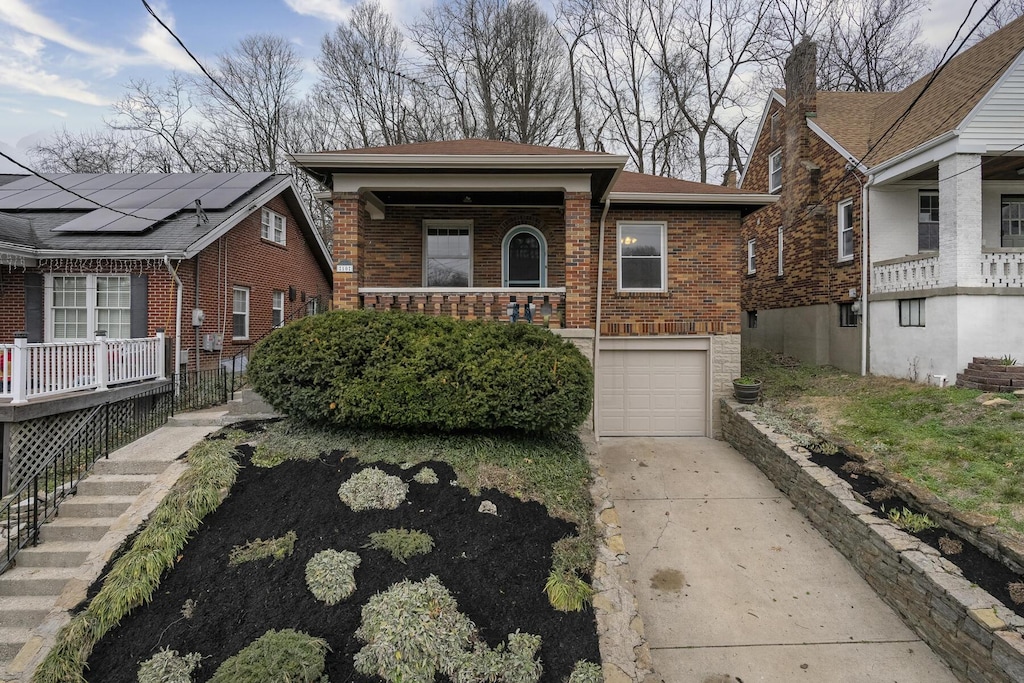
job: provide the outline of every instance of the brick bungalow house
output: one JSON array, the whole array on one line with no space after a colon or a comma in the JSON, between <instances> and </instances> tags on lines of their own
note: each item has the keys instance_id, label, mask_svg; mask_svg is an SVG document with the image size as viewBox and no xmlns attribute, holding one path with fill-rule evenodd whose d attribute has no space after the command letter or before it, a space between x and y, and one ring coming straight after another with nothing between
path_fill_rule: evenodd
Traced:
<instances>
[{"instance_id":1,"label":"brick bungalow house","mask_svg":"<svg viewBox=\"0 0 1024 683\"><path fill-rule=\"evenodd\" d=\"M741 217L775 198L724 187L626 172L624 156L484 140L461 140L294 155L296 163L330 189L323 197L333 202L334 307L396 309L476 319L534 321L572 339L596 365L595 432L599 435L711 435L718 431L713 402L730 391L731 381L739 372Z\"/></svg>"},{"instance_id":2,"label":"brick bungalow house","mask_svg":"<svg viewBox=\"0 0 1024 683\"><path fill-rule=\"evenodd\" d=\"M201 174L57 174L49 176L70 193L34 176L0 175L0 343L10 343L16 333L26 331L30 342L91 340L101 328L112 338L151 338L160 327L173 339L170 356L189 369L215 367L289 317L329 304L332 267L329 252L314 227L288 176L265 173L209 173ZM99 208L84 196L108 208Z\"/></svg>"},{"instance_id":3,"label":"brick bungalow house","mask_svg":"<svg viewBox=\"0 0 1024 683\"><path fill-rule=\"evenodd\" d=\"M747 192L771 192L781 200L743 218L747 263L742 295L744 343L779 351L812 363L833 365L843 369L947 384L976 356L1022 355L1024 348L1024 222L1024 68L1024 19L1018 19L949 61L945 67L896 93L854 93L819 91L815 86L815 45L807 41L797 46L787 63L785 90L773 90L766 105L741 186Z\"/></svg>"}]
</instances>

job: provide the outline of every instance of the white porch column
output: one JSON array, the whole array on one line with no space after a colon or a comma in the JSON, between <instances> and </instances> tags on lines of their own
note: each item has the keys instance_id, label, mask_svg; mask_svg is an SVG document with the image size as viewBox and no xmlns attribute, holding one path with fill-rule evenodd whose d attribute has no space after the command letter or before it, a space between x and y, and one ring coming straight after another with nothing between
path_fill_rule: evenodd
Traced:
<instances>
[{"instance_id":1,"label":"white porch column","mask_svg":"<svg viewBox=\"0 0 1024 683\"><path fill-rule=\"evenodd\" d=\"M981 156L974 154L955 154L940 161L939 166L939 261L940 265L939 282L940 287L965 286L981 286L982 211L981 206Z\"/></svg>"}]
</instances>

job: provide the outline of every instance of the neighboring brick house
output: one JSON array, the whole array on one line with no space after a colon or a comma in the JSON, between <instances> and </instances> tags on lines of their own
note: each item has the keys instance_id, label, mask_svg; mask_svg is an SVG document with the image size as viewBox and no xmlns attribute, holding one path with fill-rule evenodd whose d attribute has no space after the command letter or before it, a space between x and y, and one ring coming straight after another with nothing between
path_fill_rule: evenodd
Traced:
<instances>
[{"instance_id":1,"label":"neighboring brick house","mask_svg":"<svg viewBox=\"0 0 1024 683\"><path fill-rule=\"evenodd\" d=\"M182 368L214 368L288 318L329 305L332 267L328 250L312 224L288 176L265 173L208 173L204 174L57 174L48 176L71 193L33 176L0 176L0 342L9 343L17 332L27 332L29 342L90 340L100 328L111 338L150 338L163 327ZM76 195L81 195L109 208L100 208Z\"/></svg>"},{"instance_id":2,"label":"neighboring brick house","mask_svg":"<svg viewBox=\"0 0 1024 683\"><path fill-rule=\"evenodd\" d=\"M780 201L746 216L742 235L748 251L747 275L743 284L743 343L783 352L807 362L943 384L950 382L976 356L1021 355L1024 347L1024 271L1024 117L1024 19L1018 19L949 61L945 67L896 93L854 93L819 91L814 87L815 45L804 40L787 60L785 89L770 93L741 185L745 191L775 193Z\"/></svg>"},{"instance_id":3,"label":"neighboring brick house","mask_svg":"<svg viewBox=\"0 0 1024 683\"><path fill-rule=\"evenodd\" d=\"M741 217L775 198L729 188L626 172L624 156L483 140L462 140L295 155L296 163L327 185L334 208L334 307L396 309L475 319L534 321L572 339L596 365L595 431L599 435L711 435L718 431L713 401L729 392L731 379L739 374Z\"/></svg>"}]
</instances>

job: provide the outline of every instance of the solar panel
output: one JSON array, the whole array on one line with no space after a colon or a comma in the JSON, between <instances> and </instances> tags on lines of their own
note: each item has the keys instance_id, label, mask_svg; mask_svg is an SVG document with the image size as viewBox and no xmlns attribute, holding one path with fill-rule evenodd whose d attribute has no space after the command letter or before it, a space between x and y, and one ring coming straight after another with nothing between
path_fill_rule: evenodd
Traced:
<instances>
[{"instance_id":1,"label":"solar panel","mask_svg":"<svg viewBox=\"0 0 1024 683\"><path fill-rule=\"evenodd\" d=\"M6 209L11 210L24 208L45 198L57 194L66 194L51 185L40 189L30 189L10 194L6 197L0 199L0 209Z\"/></svg>"},{"instance_id":2,"label":"solar panel","mask_svg":"<svg viewBox=\"0 0 1024 683\"><path fill-rule=\"evenodd\" d=\"M199 198L204 210L221 210L225 209L245 194L249 192L250 187L225 188L221 187L207 192Z\"/></svg>"},{"instance_id":3,"label":"solar panel","mask_svg":"<svg viewBox=\"0 0 1024 683\"><path fill-rule=\"evenodd\" d=\"M124 174L104 173L96 175L82 183L75 185L74 189L78 192L85 190L98 190L107 189L131 176Z\"/></svg>"},{"instance_id":4,"label":"solar panel","mask_svg":"<svg viewBox=\"0 0 1024 683\"><path fill-rule=\"evenodd\" d=\"M233 173L225 182L220 185L221 188L233 188L240 187L251 188L271 177L273 174L269 172L246 172L244 173Z\"/></svg>"},{"instance_id":5,"label":"solar panel","mask_svg":"<svg viewBox=\"0 0 1024 683\"><path fill-rule=\"evenodd\" d=\"M71 196L72 201L64 205L51 207L63 210L71 210L75 209L86 210L100 208L96 205L111 206L114 202L131 194L136 191L129 189L97 189L90 192L82 192L86 199Z\"/></svg>"},{"instance_id":6,"label":"solar panel","mask_svg":"<svg viewBox=\"0 0 1024 683\"><path fill-rule=\"evenodd\" d=\"M147 187L150 189L165 189L170 190L179 189L200 178L209 174L191 173L183 173L179 174L168 174L162 176L152 184Z\"/></svg>"},{"instance_id":7,"label":"solar panel","mask_svg":"<svg viewBox=\"0 0 1024 683\"><path fill-rule=\"evenodd\" d=\"M167 195L171 191L166 189L152 189L147 187L143 189L133 190L122 199L112 201L109 206L126 211L142 208Z\"/></svg>"},{"instance_id":8,"label":"solar panel","mask_svg":"<svg viewBox=\"0 0 1024 683\"><path fill-rule=\"evenodd\" d=\"M159 180L163 174L136 174L134 175L129 175L111 187L118 189L139 189L148 187Z\"/></svg>"},{"instance_id":9,"label":"solar panel","mask_svg":"<svg viewBox=\"0 0 1024 683\"><path fill-rule=\"evenodd\" d=\"M51 229L55 232L76 232L80 233L113 232L135 233L145 231L158 222L175 213L178 209L138 209L130 212L131 217L107 208L101 208L78 217L69 222Z\"/></svg>"},{"instance_id":10,"label":"solar panel","mask_svg":"<svg viewBox=\"0 0 1024 683\"><path fill-rule=\"evenodd\" d=\"M146 208L173 208L178 210L192 206L195 200L201 196L205 190L197 188L185 188L172 191L146 205Z\"/></svg>"},{"instance_id":11,"label":"solar panel","mask_svg":"<svg viewBox=\"0 0 1024 683\"><path fill-rule=\"evenodd\" d=\"M51 229L52 232L96 232L101 228L113 222L120 214L110 209L105 208L101 208L89 212L79 216L66 223Z\"/></svg>"}]
</instances>

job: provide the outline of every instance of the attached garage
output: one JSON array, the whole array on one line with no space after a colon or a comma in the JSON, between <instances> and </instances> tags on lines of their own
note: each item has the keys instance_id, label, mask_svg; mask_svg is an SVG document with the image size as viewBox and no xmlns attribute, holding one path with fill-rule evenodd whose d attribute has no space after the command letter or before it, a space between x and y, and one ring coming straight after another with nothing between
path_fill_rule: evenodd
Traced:
<instances>
[{"instance_id":1,"label":"attached garage","mask_svg":"<svg viewBox=\"0 0 1024 683\"><path fill-rule=\"evenodd\" d=\"M600 436L709 436L709 381L710 339L703 338L602 338L600 344L597 384L598 431Z\"/></svg>"}]
</instances>

